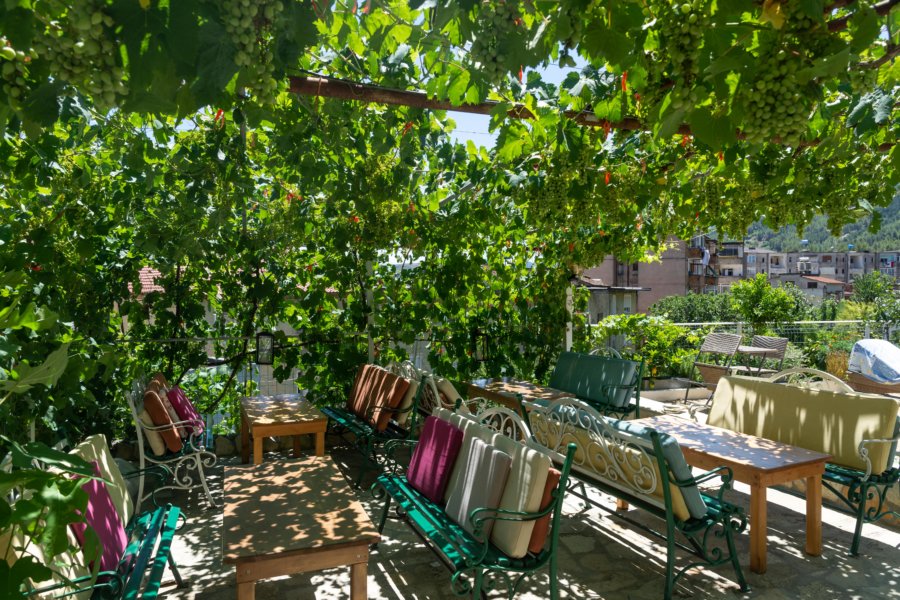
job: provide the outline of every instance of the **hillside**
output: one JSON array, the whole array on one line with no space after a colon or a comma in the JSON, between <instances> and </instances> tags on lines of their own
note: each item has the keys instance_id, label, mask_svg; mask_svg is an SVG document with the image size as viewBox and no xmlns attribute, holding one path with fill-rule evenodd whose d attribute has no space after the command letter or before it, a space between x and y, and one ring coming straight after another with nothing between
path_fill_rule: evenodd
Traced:
<instances>
[{"instance_id":1,"label":"hillside","mask_svg":"<svg viewBox=\"0 0 900 600\"><path fill-rule=\"evenodd\" d=\"M759 222L752 225L747 233L746 242L749 247L756 246L778 251L797 251L805 249L813 251L847 250L850 243L856 251L869 251L900 250L900 194L897 194L890 205L877 211L882 217L881 227L875 234L868 230L871 220L871 216L844 227L842 236L836 238L830 234L827 225L827 217L823 215L816 216L800 236L795 226L790 226L775 232ZM808 240L808 244L804 246L800 239Z\"/></svg>"}]
</instances>

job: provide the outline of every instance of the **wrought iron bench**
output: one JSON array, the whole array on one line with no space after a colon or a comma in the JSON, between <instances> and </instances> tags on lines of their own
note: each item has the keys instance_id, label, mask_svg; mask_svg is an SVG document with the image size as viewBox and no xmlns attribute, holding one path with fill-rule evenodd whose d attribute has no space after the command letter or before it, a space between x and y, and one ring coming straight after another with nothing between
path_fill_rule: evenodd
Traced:
<instances>
[{"instance_id":1,"label":"wrought iron bench","mask_svg":"<svg viewBox=\"0 0 900 600\"><path fill-rule=\"evenodd\" d=\"M402 363L385 369L375 365L362 365L358 371L346 405L342 407L332 406L321 408L322 413L329 418L328 428L332 433L352 435L353 443L364 459L353 486L359 488L366 472L382 469L382 459L379 452L384 443L390 440L407 439L413 435L419 414L418 403L426 388L437 397L433 379L428 373L421 372L409 363Z\"/></svg>"},{"instance_id":2,"label":"wrought iron bench","mask_svg":"<svg viewBox=\"0 0 900 600\"><path fill-rule=\"evenodd\" d=\"M96 465L95 469L102 481L98 484L104 487L119 520L123 523L127 544L115 568L94 573L81 559L81 552L61 555L68 571L52 584L25 592L23 596L47 598L52 597L135 599L153 600L158 596L165 569L168 564L178 588L184 585L171 554L171 547L175 532L183 518L180 509L171 505L166 505L138 514L125 485L125 479L112 457L104 436L96 433L73 449L72 454ZM108 517L104 521L104 525L112 519Z\"/></svg>"},{"instance_id":3,"label":"wrought iron bench","mask_svg":"<svg viewBox=\"0 0 900 600\"><path fill-rule=\"evenodd\" d=\"M472 447L473 440L481 440L511 457L510 481L516 472L519 482L506 481L499 507L469 506L465 512L470 526L464 526L450 514L455 490L462 496L468 496L466 468L475 462L463 450L455 460L446 493L438 502L429 498L408 480L402 466L396 462L378 477L372 488L373 494L384 502L378 528L383 531L392 503L396 506L396 517L404 521L445 564L451 571L451 590L456 596L484 597L487 590L499 588L499 576L505 576L507 597L512 598L524 577L549 565L550 598L559 598L557 572L558 529L564 495L575 450L574 444L562 459L558 480L532 481L543 493L535 503L534 488L520 487L522 481L540 471L531 459L536 456L546 462L543 473L547 476L550 463L545 450L528 441L523 443L485 426L474 416L438 408L434 418L442 419L463 431L464 447ZM506 420L498 412L484 416L489 422L515 434L516 428L510 428L510 422L521 421L514 413L507 411L513 420ZM390 455L399 447L418 444L410 439L388 442L386 449ZM541 519L546 537L535 543L533 533ZM488 485L487 481L476 479L477 486ZM526 510L513 510L507 507L511 504ZM529 504L535 509L527 510Z\"/></svg>"},{"instance_id":4,"label":"wrought iron bench","mask_svg":"<svg viewBox=\"0 0 900 600\"><path fill-rule=\"evenodd\" d=\"M635 417L640 417L640 385L642 380L643 362L640 362L572 352L563 352L558 359L549 382L549 387L570 393L602 414L615 415L623 418L633 413Z\"/></svg>"},{"instance_id":5,"label":"wrought iron bench","mask_svg":"<svg viewBox=\"0 0 900 600\"><path fill-rule=\"evenodd\" d=\"M690 568L703 564L715 566L730 562L741 591L748 590L735 550L734 535L745 530L747 519L742 509L726 501L724 495L732 480L731 469L721 467L694 477L675 439L668 435L630 422L610 419L602 416L589 405L576 399L561 398L545 406L524 402L534 441L550 449L556 461L563 461L560 451L574 442L577 448L572 467L573 478L578 480L568 491L587 502L605 510L665 540L667 553L664 598L671 599L677 581ZM588 484L618 499L620 507L633 505L665 521L665 532L658 532L592 499L582 484ZM694 554L698 559L675 572L676 547ZM698 485L720 477L722 482L715 496L700 490Z\"/></svg>"},{"instance_id":6,"label":"wrought iron bench","mask_svg":"<svg viewBox=\"0 0 900 600\"><path fill-rule=\"evenodd\" d=\"M863 524L877 521L889 515L900 516L886 506L887 493L900 482L900 468L896 465L897 445L900 440L900 423L897 400L885 396L779 384L774 382L783 378L778 373L769 381L743 376L722 377L714 395L706 424L769 439L832 455L823 475L823 485L837 496L845 510L856 517L856 526L850 549L852 555L858 555Z\"/></svg>"}]
</instances>

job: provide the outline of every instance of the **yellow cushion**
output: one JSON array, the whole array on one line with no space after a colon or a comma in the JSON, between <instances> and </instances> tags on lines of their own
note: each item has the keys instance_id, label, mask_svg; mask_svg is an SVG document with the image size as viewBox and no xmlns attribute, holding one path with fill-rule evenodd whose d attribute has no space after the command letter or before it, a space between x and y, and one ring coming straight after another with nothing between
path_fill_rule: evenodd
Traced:
<instances>
[{"instance_id":1,"label":"yellow cushion","mask_svg":"<svg viewBox=\"0 0 900 600\"><path fill-rule=\"evenodd\" d=\"M661 481L658 464L651 453L647 454L637 450L628 448L625 454L604 451L605 443L597 443L595 432L566 423L564 431L559 431L560 422L548 419L542 411L532 411L529 416L535 441L563 455L569 443L575 443L577 447L572 469L592 479L597 479L630 494L650 496L660 508L665 507L663 486L657 484ZM681 488L670 483L673 513L678 520L687 521L691 516L684 499ZM653 476L646 472L648 468Z\"/></svg>"},{"instance_id":2,"label":"yellow cushion","mask_svg":"<svg viewBox=\"0 0 900 600\"><path fill-rule=\"evenodd\" d=\"M752 377L730 376L720 380L714 396L707 424L833 455L832 463L861 470L866 468L865 461L858 455L858 445L862 439L887 439L893 437L898 415L898 402L891 398L877 395L802 388L769 382ZM874 473L881 473L890 466L891 448L890 444L873 444L868 446Z\"/></svg>"},{"instance_id":3,"label":"yellow cushion","mask_svg":"<svg viewBox=\"0 0 900 600\"><path fill-rule=\"evenodd\" d=\"M111 454L105 438L102 434L95 434L87 438L70 452L89 462L97 461L101 475L108 483L106 488L124 526L129 523L135 511L123 477Z\"/></svg>"}]
</instances>

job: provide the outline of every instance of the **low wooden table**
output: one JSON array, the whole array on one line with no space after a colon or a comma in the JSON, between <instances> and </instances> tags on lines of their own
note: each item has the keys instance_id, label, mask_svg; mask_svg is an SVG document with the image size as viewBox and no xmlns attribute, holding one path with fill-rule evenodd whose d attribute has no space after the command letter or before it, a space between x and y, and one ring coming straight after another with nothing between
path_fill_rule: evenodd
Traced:
<instances>
[{"instance_id":1,"label":"low wooden table","mask_svg":"<svg viewBox=\"0 0 900 600\"><path fill-rule=\"evenodd\" d=\"M236 566L238 600L254 600L257 580L349 565L351 570L350 597L354 600L366 599L367 566L370 545L378 542L381 537L331 457L313 457L294 461L272 462L262 465L225 467L225 503L223 523L223 561Z\"/></svg>"},{"instance_id":2,"label":"low wooden table","mask_svg":"<svg viewBox=\"0 0 900 600\"><path fill-rule=\"evenodd\" d=\"M688 464L704 469L726 466L731 468L735 480L749 484L751 489L750 510L750 569L756 573L765 573L767 568L767 509L766 492L768 487L806 478L806 553L817 557L822 551L821 513L822 507L822 477L826 462L833 456L770 440L669 416L661 416L636 420L635 424L643 425L674 436L678 441Z\"/></svg>"},{"instance_id":3,"label":"low wooden table","mask_svg":"<svg viewBox=\"0 0 900 600\"><path fill-rule=\"evenodd\" d=\"M476 397L482 397L506 406L518 414L519 410L518 394L530 400L551 401L565 397L573 397L573 394L559 390L513 379L508 377L476 379L468 383L467 396L470 400Z\"/></svg>"},{"instance_id":4,"label":"low wooden table","mask_svg":"<svg viewBox=\"0 0 900 600\"><path fill-rule=\"evenodd\" d=\"M300 456L300 435L315 434L315 454L323 457L327 417L307 401L299 394L284 394L275 396L262 396L242 397L241 402L241 446L242 462L247 463L250 457L250 437L253 437L253 464L261 464L263 455L263 439L268 436L293 436L293 450L295 458Z\"/></svg>"}]
</instances>

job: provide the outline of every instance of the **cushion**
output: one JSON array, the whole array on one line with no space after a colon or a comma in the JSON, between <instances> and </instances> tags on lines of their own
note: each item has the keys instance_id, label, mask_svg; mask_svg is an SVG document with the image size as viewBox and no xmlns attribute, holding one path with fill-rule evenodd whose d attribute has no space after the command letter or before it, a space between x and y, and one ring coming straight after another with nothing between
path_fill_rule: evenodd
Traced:
<instances>
[{"instance_id":1,"label":"cushion","mask_svg":"<svg viewBox=\"0 0 900 600\"><path fill-rule=\"evenodd\" d=\"M155 381L160 387L163 392L167 391L171 387L165 376L161 372L157 372L151 379L151 381Z\"/></svg>"},{"instance_id":2,"label":"cushion","mask_svg":"<svg viewBox=\"0 0 900 600\"><path fill-rule=\"evenodd\" d=\"M510 455L512 459L510 473L498 508L506 510L534 512L539 509L552 460L545 453L524 445L503 435L499 435L493 439L495 446L500 450ZM509 557L520 558L526 554L533 530L535 521L496 521L491 534L491 542Z\"/></svg>"},{"instance_id":3,"label":"cushion","mask_svg":"<svg viewBox=\"0 0 900 600\"><path fill-rule=\"evenodd\" d=\"M101 481L96 479L88 479L82 487L88 493L88 501L85 513L85 523L75 523L70 526L79 542L83 545L87 523L96 533L102 546L102 553L100 559L100 571L115 571L124 555L127 544L127 539L123 525L105 484ZM98 462L93 460L94 472L97 477L102 477Z\"/></svg>"},{"instance_id":4,"label":"cushion","mask_svg":"<svg viewBox=\"0 0 900 600\"><path fill-rule=\"evenodd\" d=\"M354 383L347 401L347 410L363 418L366 416L366 409L369 395L368 392L368 380L376 366L367 364L363 364L358 370L355 377Z\"/></svg>"},{"instance_id":5,"label":"cushion","mask_svg":"<svg viewBox=\"0 0 900 600\"><path fill-rule=\"evenodd\" d=\"M595 405L623 408L629 405L640 363L634 361L570 352L563 352L558 359L549 383L549 387L572 393L577 397ZM631 386L624 388L618 386Z\"/></svg>"},{"instance_id":6,"label":"cushion","mask_svg":"<svg viewBox=\"0 0 900 600\"><path fill-rule=\"evenodd\" d=\"M439 377L433 379L442 401L446 404L444 405L452 408L461 397L451 382L446 379Z\"/></svg>"},{"instance_id":7,"label":"cushion","mask_svg":"<svg viewBox=\"0 0 900 600\"><path fill-rule=\"evenodd\" d=\"M419 440L415 447L407 472L407 479L410 485L432 501L438 503L442 501L448 479L462 443L463 432L449 423L430 415L425 421Z\"/></svg>"},{"instance_id":8,"label":"cushion","mask_svg":"<svg viewBox=\"0 0 900 600\"><path fill-rule=\"evenodd\" d=\"M204 421L199 413L180 387L176 386L167 391L168 399L180 420L192 423L194 427L188 428L188 434L193 434L197 435L202 434L205 428Z\"/></svg>"},{"instance_id":9,"label":"cushion","mask_svg":"<svg viewBox=\"0 0 900 600\"><path fill-rule=\"evenodd\" d=\"M106 488L123 524L129 523L134 513L134 508L131 498L128 493L126 482L118 465L113 458L105 437L101 434L94 434L87 438L73 449L70 453L90 462L96 463L100 471L100 476L108 482Z\"/></svg>"},{"instance_id":10,"label":"cushion","mask_svg":"<svg viewBox=\"0 0 900 600\"><path fill-rule=\"evenodd\" d=\"M511 457L476 436L469 439L469 446L461 476L452 488L448 487L449 497L445 511L449 517L461 525L470 533L474 533L475 527L471 519L472 511L479 508L498 508L510 470ZM491 519L484 522L482 531L483 539L488 537L495 522ZM463 463L462 452L457 459L457 464Z\"/></svg>"},{"instance_id":11,"label":"cushion","mask_svg":"<svg viewBox=\"0 0 900 600\"><path fill-rule=\"evenodd\" d=\"M859 456L857 448L861 439L888 439L893 437L897 421L898 402L894 399L880 395L800 388L773 383L750 377L732 376L720 379L706 424L833 455L832 463L865 471L865 461ZM894 447L887 444L869 444L868 448L874 474L881 473L891 466L894 456Z\"/></svg>"},{"instance_id":12,"label":"cushion","mask_svg":"<svg viewBox=\"0 0 900 600\"><path fill-rule=\"evenodd\" d=\"M469 459L469 453L472 447L471 441L476 438L492 445L498 433L474 420L455 413L450 413L449 423L463 431L463 440L459 454L451 472L444 498L444 502L449 501L450 493L460 485L459 481L463 478Z\"/></svg>"},{"instance_id":13,"label":"cushion","mask_svg":"<svg viewBox=\"0 0 900 600\"><path fill-rule=\"evenodd\" d=\"M418 381L412 380L409 383L409 387L399 406L399 409L396 420L398 424L402 426L405 425L411 414L412 410L411 410L415 400L419 385L420 385Z\"/></svg>"},{"instance_id":14,"label":"cushion","mask_svg":"<svg viewBox=\"0 0 900 600\"><path fill-rule=\"evenodd\" d=\"M166 448L164 440L158 431L141 428L154 456L161 456L165 454ZM139 418L142 424L147 427L154 427L154 424L147 410L143 408L139 414Z\"/></svg>"},{"instance_id":15,"label":"cushion","mask_svg":"<svg viewBox=\"0 0 900 600\"><path fill-rule=\"evenodd\" d=\"M160 387L157 392L173 424L176 424L175 428L179 435L182 439L186 438L189 432L187 428L180 424L182 420L169 399L167 392Z\"/></svg>"},{"instance_id":16,"label":"cushion","mask_svg":"<svg viewBox=\"0 0 900 600\"><path fill-rule=\"evenodd\" d=\"M370 397L368 406L371 411L371 416L367 419L370 425L374 426L377 431L384 431L393 415L396 408L400 405L410 386L410 381L382 369L375 373L370 389Z\"/></svg>"},{"instance_id":17,"label":"cushion","mask_svg":"<svg viewBox=\"0 0 900 600\"><path fill-rule=\"evenodd\" d=\"M182 441L177 431L173 425L171 418L163 403L158 393L151 391L147 391L144 395L144 407L151 419L154 425L163 428L158 430L164 441L168 449L173 452L179 452L182 448Z\"/></svg>"},{"instance_id":18,"label":"cushion","mask_svg":"<svg viewBox=\"0 0 900 600\"><path fill-rule=\"evenodd\" d=\"M536 520L528 548L529 552L534 554L538 554L543 550L550 529L552 513ZM552 467L549 471L540 505L540 510L546 509L551 503L553 499L552 493L559 483L561 476L561 472Z\"/></svg>"}]
</instances>

